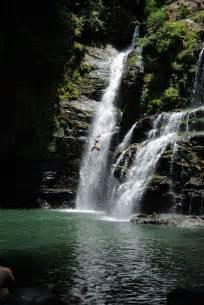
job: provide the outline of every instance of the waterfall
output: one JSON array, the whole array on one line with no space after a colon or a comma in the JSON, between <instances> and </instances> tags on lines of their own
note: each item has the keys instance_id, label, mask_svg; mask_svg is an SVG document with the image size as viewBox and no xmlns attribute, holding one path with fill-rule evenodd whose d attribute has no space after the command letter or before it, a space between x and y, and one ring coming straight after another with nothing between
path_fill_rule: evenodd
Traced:
<instances>
[{"instance_id":1,"label":"waterfall","mask_svg":"<svg viewBox=\"0 0 204 305\"><path fill-rule=\"evenodd\" d=\"M192 116L196 116L196 111L202 109L204 104L204 49L202 49L199 56L196 75L194 84L192 104L193 109L189 111L169 113L165 113L158 115L153 124L153 128L149 133L146 141L140 144L136 153L135 159L131 167L127 171L126 177L125 181L114 189L115 193L112 197L114 201L112 212L116 217L125 218L130 217L135 209L139 212L141 202L147 185L155 171L157 163L168 144L173 145L173 152L171 168L173 170L174 155L177 150L177 141L179 137L177 134L180 129L182 121L186 120L186 131L189 131L189 120ZM116 163L116 167L122 157L122 154Z\"/></svg>"},{"instance_id":2,"label":"waterfall","mask_svg":"<svg viewBox=\"0 0 204 305\"><path fill-rule=\"evenodd\" d=\"M204 48L203 48L200 53L198 62L197 67L196 75L194 84L193 95L193 99L192 103L193 107L197 107L201 105L204 105Z\"/></svg>"},{"instance_id":3,"label":"waterfall","mask_svg":"<svg viewBox=\"0 0 204 305\"><path fill-rule=\"evenodd\" d=\"M166 147L169 143L173 143L178 139L177 133L180 128L180 123L186 114L185 112L171 113L164 113L159 115L154 122L152 130L149 132L147 140L142 143L138 149L133 164L129 169L125 181L117 189L115 194L116 200L114 208L112 209L112 213L117 217L123 218L127 218L131 216L134 208L140 209L140 205L146 186L146 185L153 174L157 163L160 158Z\"/></svg>"},{"instance_id":4,"label":"waterfall","mask_svg":"<svg viewBox=\"0 0 204 305\"><path fill-rule=\"evenodd\" d=\"M121 152L127 147L130 142L133 132L137 124L137 121L136 123L132 125L132 126L127 133L123 139L123 140L119 145L116 151L117 152Z\"/></svg>"},{"instance_id":5,"label":"waterfall","mask_svg":"<svg viewBox=\"0 0 204 305\"><path fill-rule=\"evenodd\" d=\"M112 136L116 130L117 118L117 110L115 106L117 96L120 86L123 70L125 60L128 54L134 49L136 36L137 38L139 34L139 27L136 27L131 44L127 49L118 53L112 61L110 69L110 79L109 84L105 91L101 101L96 111L96 113L89 131L88 143L83 158L80 173L80 181L77 194L76 205L77 209L96 209L98 205L103 204L105 196L107 170L109 150ZM95 150L91 151L94 144L94 138L99 136L100 151Z\"/></svg>"}]
</instances>

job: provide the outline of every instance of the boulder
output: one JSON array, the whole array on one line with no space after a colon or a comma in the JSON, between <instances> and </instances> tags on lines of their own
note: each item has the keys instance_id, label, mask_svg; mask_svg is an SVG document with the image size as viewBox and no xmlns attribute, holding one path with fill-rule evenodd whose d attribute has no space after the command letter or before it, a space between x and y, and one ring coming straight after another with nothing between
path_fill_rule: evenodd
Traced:
<instances>
[{"instance_id":1,"label":"boulder","mask_svg":"<svg viewBox=\"0 0 204 305\"><path fill-rule=\"evenodd\" d=\"M142 201L142 211L146 213L160 212L168 212L173 205L174 203L174 195L171 189L170 181L169 180L167 176L161 176L153 175L155 176L151 177L146 186L146 188Z\"/></svg>"}]
</instances>

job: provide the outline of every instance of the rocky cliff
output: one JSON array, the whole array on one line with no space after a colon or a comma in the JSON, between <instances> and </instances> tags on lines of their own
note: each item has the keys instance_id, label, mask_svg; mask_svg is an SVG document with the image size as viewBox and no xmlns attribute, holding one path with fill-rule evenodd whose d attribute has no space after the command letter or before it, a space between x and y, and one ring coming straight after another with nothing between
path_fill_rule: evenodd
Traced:
<instances>
[{"instance_id":1,"label":"rocky cliff","mask_svg":"<svg viewBox=\"0 0 204 305\"><path fill-rule=\"evenodd\" d=\"M129 55L122 80L120 101L118 105L122 114L119 126L118 143L132 125L137 122L130 145L123 154L128 155L129 167L138 146L145 138L152 125L152 118L156 114L190 106L197 61L204 37L204 5L202 0L172 1L147 0L143 1L106 1L59 1L55 0L40 6L37 2L31 1L30 6L18 6L17 11L17 27L18 41L15 59L12 52L9 53L9 58L17 64L16 82L17 86L17 110L12 117L6 106L3 106L9 123L2 134L1 153L2 174L4 178L2 206L37 206L47 203L54 206L73 205L79 177L79 165L88 130L97 104L108 81L110 58L116 48L121 49L128 45L136 23L140 23L141 36L134 51ZM199 113L189 121L189 136L179 142L174 160L173 167L169 169L172 159L172 147L167 147L159 162L154 176L148 184L143 207L145 211L166 210L178 203L177 210L182 209L186 214L191 210L196 213L202 210L203 190L203 113ZM122 159L115 171L115 176L122 180L125 173ZM8 192L15 184L15 192ZM160 201L166 202L163 208ZM40 9L41 15L37 17Z\"/></svg>"},{"instance_id":2,"label":"rocky cliff","mask_svg":"<svg viewBox=\"0 0 204 305\"><path fill-rule=\"evenodd\" d=\"M14 47L9 48L10 44L5 35L1 37L1 45L2 63L9 63L8 72L11 66L15 71L10 73L10 78L4 77L4 96L8 96L12 83L11 79L15 78L16 98L9 101L2 104L3 121L2 121L0 151L0 161L2 172L2 195L1 206L7 207L34 206L39 206L41 194L45 194L44 189L51 189L55 185L52 196L61 197L58 193L64 192L66 198L71 191L65 190L67 183L63 186L61 181L66 181L63 169L63 163L66 158L61 150L63 145L72 147L73 137L77 140L76 129L80 129L79 133L81 137L89 121L94 102L81 102L86 95L89 100L98 99L104 87L104 80L93 84L95 76L91 77L85 81L84 75L89 74L92 64L88 65L84 64L89 53L96 52L90 49L96 46L102 49L109 43L120 48L124 46L129 42L136 18L143 11L139 0L135 0L131 2L124 0L118 3L118 1L96 0L63 1L57 0L40 2L31 0L29 4L24 2L15 7L15 36L9 36L14 43ZM74 175L71 169L67 175L67 179ZM82 146L78 146L77 153L81 153ZM64 171L68 171L69 165L65 164ZM78 164L74 171L78 173ZM62 141L62 137L66 137L66 141ZM80 138L78 143L84 142ZM55 173L59 173L57 179ZM73 147L72 156L75 152Z\"/></svg>"}]
</instances>

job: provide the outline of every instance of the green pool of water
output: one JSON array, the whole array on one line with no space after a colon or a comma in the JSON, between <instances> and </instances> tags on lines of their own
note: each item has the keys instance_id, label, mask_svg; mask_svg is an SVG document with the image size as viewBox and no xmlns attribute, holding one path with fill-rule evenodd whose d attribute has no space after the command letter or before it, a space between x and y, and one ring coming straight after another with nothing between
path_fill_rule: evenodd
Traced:
<instances>
[{"instance_id":1,"label":"green pool of water","mask_svg":"<svg viewBox=\"0 0 204 305\"><path fill-rule=\"evenodd\" d=\"M152 305L165 304L165 296L168 291L178 286L187 287L200 287L204 282L204 229L169 228L149 225L145 226L122 222L107 221L101 215L78 213L72 213L64 211L24 210L0 210L0 251L5 259L5 263L13 268L19 286L40 285L53 286L57 294L69 304L97 305L108 304L139 304Z\"/></svg>"}]
</instances>

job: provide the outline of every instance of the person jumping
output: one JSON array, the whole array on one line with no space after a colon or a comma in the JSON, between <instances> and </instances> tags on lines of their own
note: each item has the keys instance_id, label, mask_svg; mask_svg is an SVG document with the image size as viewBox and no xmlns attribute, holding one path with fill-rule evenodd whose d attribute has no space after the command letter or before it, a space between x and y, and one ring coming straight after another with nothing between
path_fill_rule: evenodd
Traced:
<instances>
[{"instance_id":1,"label":"person jumping","mask_svg":"<svg viewBox=\"0 0 204 305\"><path fill-rule=\"evenodd\" d=\"M95 139L94 137L95 143L93 147L92 146L91 152L95 150L100 151L100 144L99 143L100 135L98 135Z\"/></svg>"}]
</instances>

